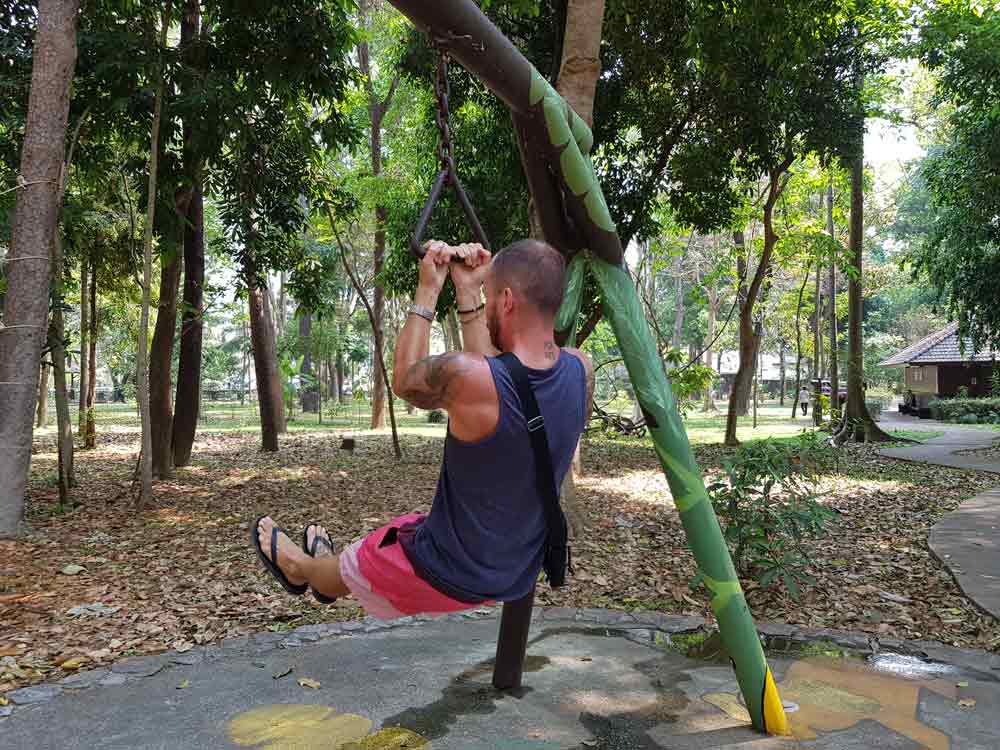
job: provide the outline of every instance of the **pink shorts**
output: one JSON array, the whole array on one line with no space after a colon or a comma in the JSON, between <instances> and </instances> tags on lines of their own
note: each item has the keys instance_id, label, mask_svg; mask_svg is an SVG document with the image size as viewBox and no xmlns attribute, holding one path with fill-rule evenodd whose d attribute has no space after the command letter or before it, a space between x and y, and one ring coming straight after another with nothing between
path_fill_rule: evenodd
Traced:
<instances>
[{"instance_id":1,"label":"pink shorts","mask_svg":"<svg viewBox=\"0 0 1000 750\"><path fill-rule=\"evenodd\" d=\"M342 578L354 597L369 614L380 619L387 620L415 614L441 614L469 609L483 605L460 602L441 593L417 575L399 543L395 542L380 546L388 531L425 518L423 514L410 514L401 516L344 549L340 556L340 570Z\"/></svg>"}]
</instances>

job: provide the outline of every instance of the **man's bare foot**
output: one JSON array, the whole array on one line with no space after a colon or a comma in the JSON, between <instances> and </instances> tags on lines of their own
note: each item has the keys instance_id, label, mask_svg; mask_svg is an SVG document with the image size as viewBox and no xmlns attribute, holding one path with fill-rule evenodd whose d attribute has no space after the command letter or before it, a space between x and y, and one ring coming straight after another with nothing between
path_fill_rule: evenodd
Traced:
<instances>
[{"instance_id":1,"label":"man's bare foot","mask_svg":"<svg viewBox=\"0 0 1000 750\"><path fill-rule=\"evenodd\" d=\"M331 541L328 533L324 526L314 524L310 524L306 529L306 548L312 551L313 557L318 558L334 555ZM317 544L316 539L324 540Z\"/></svg>"},{"instance_id":2,"label":"man's bare foot","mask_svg":"<svg viewBox=\"0 0 1000 750\"><path fill-rule=\"evenodd\" d=\"M304 571L305 553L286 534L279 532L277 538L277 560L272 560L284 574L290 583L297 586L306 583L307 579ZM272 530L276 525L271 517L267 516L259 520L257 531L261 549L266 557L271 558L271 542Z\"/></svg>"}]
</instances>

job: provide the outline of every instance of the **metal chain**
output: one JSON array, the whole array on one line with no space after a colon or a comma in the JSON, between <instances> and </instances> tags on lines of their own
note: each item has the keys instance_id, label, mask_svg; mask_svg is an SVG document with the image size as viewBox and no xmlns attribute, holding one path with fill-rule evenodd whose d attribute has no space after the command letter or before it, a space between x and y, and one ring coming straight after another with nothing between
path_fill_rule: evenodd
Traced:
<instances>
[{"instance_id":1,"label":"metal chain","mask_svg":"<svg viewBox=\"0 0 1000 750\"><path fill-rule=\"evenodd\" d=\"M439 134L438 155L442 170L447 170L450 176L454 169L454 159L450 128L450 112L449 108L450 84L448 77L448 68L449 56L446 50L439 48L439 55L434 86L437 105L436 123Z\"/></svg>"}]
</instances>

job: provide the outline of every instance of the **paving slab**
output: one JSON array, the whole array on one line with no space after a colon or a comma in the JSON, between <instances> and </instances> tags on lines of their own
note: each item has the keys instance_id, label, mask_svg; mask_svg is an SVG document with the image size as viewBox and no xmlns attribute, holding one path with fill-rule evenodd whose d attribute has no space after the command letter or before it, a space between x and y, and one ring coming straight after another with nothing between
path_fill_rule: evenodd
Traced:
<instances>
[{"instance_id":1,"label":"paving slab","mask_svg":"<svg viewBox=\"0 0 1000 750\"><path fill-rule=\"evenodd\" d=\"M1000 617L1000 543L997 538L1000 527L1000 487L979 494L963 502L958 509L948 514L932 527L929 536L929 545L932 552L952 574L960 588L979 608L995 617ZM986 428L966 427L893 415L882 427L930 430L944 430L945 434L921 444L882 449L881 454L890 457L956 468L1000 473L1000 455L961 455L957 451L990 447L1000 440L1000 433Z\"/></svg>"},{"instance_id":2,"label":"paving slab","mask_svg":"<svg viewBox=\"0 0 1000 750\"><path fill-rule=\"evenodd\" d=\"M206 658L186 665L166 656L146 668L108 674L128 680L125 684L53 692L44 702L16 705L0 723L0 747L45 750L165 750L169 749L346 750L423 747L444 750L857 750L864 748L958 750L1000 747L1000 681L992 675L945 663L865 659L797 658L789 652L770 660L781 693L790 706L791 738L764 737L751 728L730 666L691 659L662 647L678 624L665 617L658 637L634 637L650 626L628 627L619 613L564 611L558 619L541 612L532 625L524 685L519 691L499 693L490 684L498 623L492 616L381 624L374 631L312 629L325 636L294 648L260 651L251 640L206 648ZM797 629L794 638L808 638L808 632Z\"/></svg>"}]
</instances>

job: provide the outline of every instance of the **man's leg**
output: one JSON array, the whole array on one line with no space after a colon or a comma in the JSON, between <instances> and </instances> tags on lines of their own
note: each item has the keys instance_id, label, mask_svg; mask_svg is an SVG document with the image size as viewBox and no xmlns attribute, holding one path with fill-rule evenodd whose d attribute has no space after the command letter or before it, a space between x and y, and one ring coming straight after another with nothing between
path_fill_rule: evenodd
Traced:
<instances>
[{"instance_id":1,"label":"man's leg","mask_svg":"<svg viewBox=\"0 0 1000 750\"><path fill-rule=\"evenodd\" d=\"M340 574L339 557L334 554L325 554L315 557L305 554L301 547L290 539L284 533L279 533L277 541L277 558L276 563L292 584L307 583L316 591L330 597L346 596L350 593ZM269 516L260 520L257 531L264 554L270 558L270 539L275 522ZM325 533L322 527L314 527L314 534Z\"/></svg>"}]
</instances>

